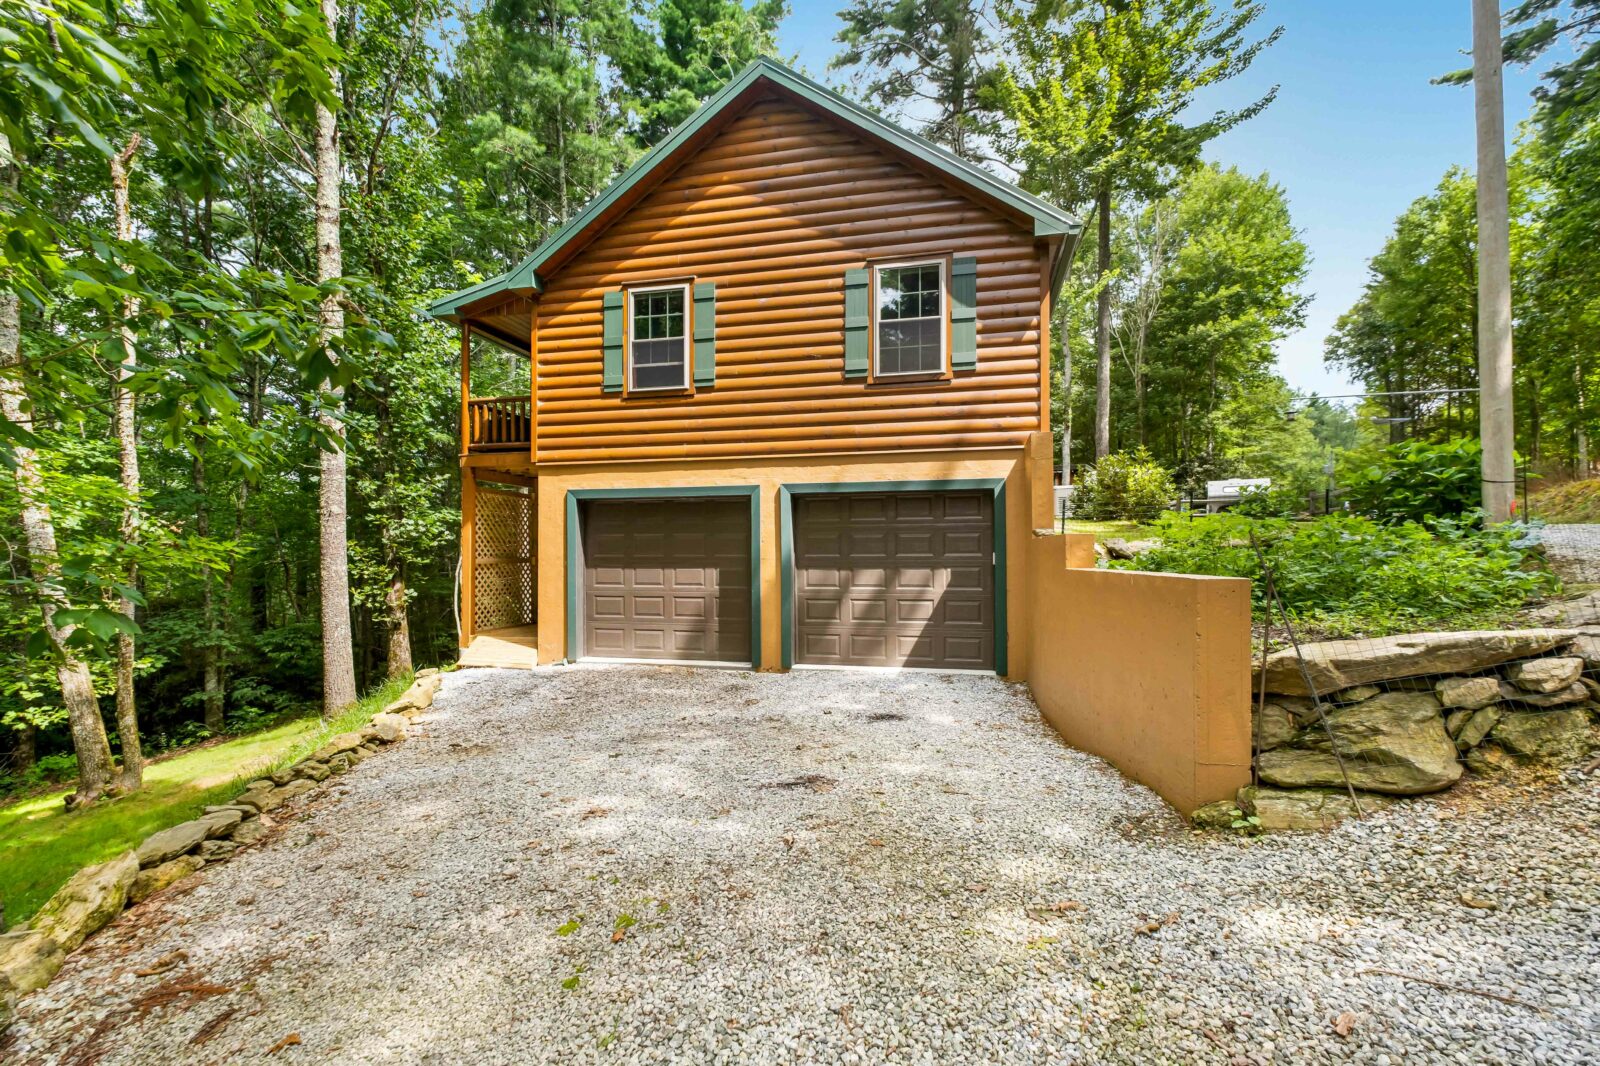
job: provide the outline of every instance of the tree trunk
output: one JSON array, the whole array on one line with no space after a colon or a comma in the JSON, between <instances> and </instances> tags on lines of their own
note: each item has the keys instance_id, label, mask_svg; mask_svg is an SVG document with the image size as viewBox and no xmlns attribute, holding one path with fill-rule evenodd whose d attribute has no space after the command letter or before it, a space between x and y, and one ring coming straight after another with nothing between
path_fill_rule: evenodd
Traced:
<instances>
[{"instance_id":1,"label":"tree trunk","mask_svg":"<svg viewBox=\"0 0 1600 1066\"><path fill-rule=\"evenodd\" d=\"M23 777L32 770L37 761L37 728L32 722L23 722L14 732L14 748L12 760L12 773L19 777Z\"/></svg>"},{"instance_id":2,"label":"tree trunk","mask_svg":"<svg viewBox=\"0 0 1600 1066\"><path fill-rule=\"evenodd\" d=\"M388 619L388 642L387 675L391 678L407 675L413 670L405 580L399 559L391 559L391 578L386 600Z\"/></svg>"},{"instance_id":3,"label":"tree trunk","mask_svg":"<svg viewBox=\"0 0 1600 1066\"><path fill-rule=\"evenodd\" d=\"M204 638L201 648L203 684L204 727L212 734L221 733L224 727L224 712L220 665L220 645L217 632L214 574L208 566L202 574L202 615ZM193 466L193 485L197 495L196 533L202 540L210 536L210 510L206 477L206 445L201 444L196 453Z\"/></svg>"},{"instance_id":4,"label":"tree trunk","mask_svg":"<svg viewBox=\"0 0 1600 1066\"><path fill-rule=\"evenodd\" d=\"M70 809L97 801L112 786L112 757L89 669L65 643L76 627L55 625L56 612L71 606L60 582L60 565L53 521L45 498L35 450L19 444L13 448L14 469L23 526L44 631L56 657L57 676L78 762L78 777L75 790L66 800ZM12 423L29 429L32 417L24 413L25 391L21 375L19 298L14 292L0 292L0 415ZM7 182L14 192L17 178L10 166Z\"/></svg>"},{"instance_id":5,"label":"tree trunk","mask_svg":"<svg viewBox=\"0 0 1600 1066\"><path fill-rule=\"evenodd\" d=\"M1473 60L1477 150L1478 294L1477 332L1480 387L1480 435L1483 443L1482 496L1487 522L1501 522L1510 518L1515 494L1512 313L1510 282L1508 178L1505 150L1500 6L1498 0L1473 0Z\"/></svg>"},{"instance_id":6,"label":"tree trunk","mask_svg":"<svg viewBox=\"0 0 1600 1066\"><path fill-rule=\"evenodd\" d=\"M1096 209L1098 218L1097 279L1096 334L1097 373L1096 388L1095 453L1097 461L1110 453L1111 378L1111 294L1107 282L1111 267L1111 197L1108 183L1097 192Z\"/></svg>"},{"instance_id":7,"label":"tree trunk","mask_svg":"<svg viewBox=\"0 0 1600 1066\"><path fill-rule=\"evenodd\" d=\"M136 360L136 339L131 324L138 311L138 301L129 296L123 300L120 333L124 357L113 386L113 415L118 447L120 485L125 495L118 530L126 548L133 549L138 543L140 522L139 499L141 484L138 455L135 395L125 386ZM116 639L116 717L121 756L120 786L129 791L142 787L143 755L137 715L134 674L135 644L132 634L119 632ZM129 168L141 142L140 135L134 133L123 150L112 157L110 167L115 213L116 237L122 241L132 240L132 228L129 195ZM130 589L137 586L138 572L136 559L128 563L123 579ZM125 594L118 603L119 612L132 619L137 605Z\"/></svg>"},{"instance_id":8,"label":"tree trunk","mask_svg":"<svg viewBox=\"0 0 1600 1066\"><path fill-rule=\"evenodd\" d=\"M348 570L346 474L342 412L343 390L330 382L327 389L333 405L319 416L337 445L321 452L319 498L321 623L323 643L323 713L329 719L356 701ZM318 281L323 282L342 276L340 157L337 121L333 112L320 102L316 106L315 232ZM338 295L325 296L321 305L322 337L331 344L343 331L343 312ZM337 0L321 0L321 9L331 38L340 18ZM337 68L328 69L336 93L340 89L340 74Z\"/></svg>"}]
</instances>

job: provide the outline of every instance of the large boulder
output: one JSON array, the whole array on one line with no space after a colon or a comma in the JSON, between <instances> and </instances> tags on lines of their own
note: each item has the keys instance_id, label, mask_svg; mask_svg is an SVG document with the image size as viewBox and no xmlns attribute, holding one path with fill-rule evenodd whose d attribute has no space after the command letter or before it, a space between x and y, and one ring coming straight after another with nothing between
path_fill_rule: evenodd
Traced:
<instances>
[{"instance_id":1,"label":"large boulder","mask_svg":"<svg viewBox=\"0 0 1600 1066\"><path fill-rule=\"evenodd\" d=\"M1239 819L1241 812L1233 800L1221 800L1205 804L1191 813L1190 821L1192 826L1201 829L1227 829L1232 827L1235 821Z\"/></svg>"},{"instance_id":2,"label":"large boulder","mask_svg":"<svg viewBox=\"0 0 1600 1066\"><path fill-rule=\"evenodd\" d=\"M127 851L109 861L81 869L44 904L30 921L29 928L50 937L65 953L74 950L89 936L117 917L126 906L130 889L139 871L139 863L133 851Z\"/></svg>"},{"instance_id":3,"label":"large boulder","mask_svg":"<svg viewBox=\"0 0 1600 1066\"><path fill-rule=\"evenodd\" d=\"M330 739L328 743L313 752L310 758L319 762L327 762L338 755L349 751L359 746L363 739L357 730L336 735Z\"/></svg>"},{"instance_id":4,"label":"large boulder","mask_svg":"<svg viewBox=\"0 0 1600 1066\"><path fill-rule=\"evenodd\" d=\"M1547 605L1531 612L1528 616L1536 625L1556 627L1575 627L1600 626L1600 591L1591 591L1575 598Z\"/></svg>"},{"instance_id":5,"label":"large boulder","mask_svg":"<svg viewBox=\"0 0 1600 1066\"><path fill-rule=\"evenodd\" d=\"M1575 634L1569 646L1563 650L1568 654L1582 659L1589 670L1600 669L1600 629L1588 629Z\"/></svg>"},{"instance_id":6,"label":"large boulder","mask_svg":"<svg viewBox=\"0 0 1600 1066\"><path fill-rule=\"evenodd\" d=\"M371 723L376 739L384 743L393 743L404 738L407 724L407 720L400 715L384 712L373 716Z\"/></svg>"},{"instance_id":7,"label":"large boulder","mask_svg":"<svg viewBox=\"0 0 1600 1066\"><path fill-rule=\"evenodd\" d=\"M1581 758L1591 747L1591 735L1586 711L1582 708L1566 708L1558 710L1507 713L1494 727L1490 736L1506 750L1526 759L1556 763L1566 763Z\"/></svg>"},{"instance_id":8,"label":"large boulder","mask_svg":"<svg viewBox=\"0 0 1600 1066\"><path fill-rule=\"evenodd\" d=\"M1256 719L1253 723L1252 738L1257 751L1269 751L1288 743L1300 729L1299 725L1291 710L1275 702L1268 702L1256 712Z\"/></svg>"},{"instance_id":9,"label":"large boulder","mask_svg":"<svg viewBox=\"0 0 1600 1066\"><path fill-rule=\"evenodd\" d=\"M1455 744L1447 734L1437 699L1427 692L1387 692L1360 703L1335 708L1327 713L1327 730L1318 724L1304 730L1290 746L1263 753L1257 759L1258 772L1263 782L1285 788L1344 787L1346 773L1353 788L1369 791L1405 795L1429 793L1449 787L1462 775Z\"/></svg>"},{"instance_id":10,"label":"large boulder","mask_svg":"<svg viewBox=\"0 0 1600 1066\"><path fill-rule=\"evenodd\" d=\"M1438 681L1435 686L1435 694L1444 708L1459 708L1469 710L1477 710L1501 700L1501 683L1498 678L1491 676L1475 677L1450 677Z\"/></svg>"},{"instance_id":11,"label":"large boulder","mask_svg":"<svg viewBox=\"0 0 1600 1066\"><path fill-rule=\"evenodd\" d=\"M31 929L17 929L0 935L0 985L9 985L16 994L24 994L46 986L64 964L65 952L52 938L42 932Z\"/></svg>"},{"instance_id":12,"label":"large boulder","mask_svg":"<svg viewBox=\"0 0 1600 1066\"><path fill-rule=\"evenodd\" d=\"M155 866L192 850L204 840L228 834L242 819L242 813L236 809L219 809L200 818L161 830L147 838L137 849L138 863L141 867ZM248 798L260 794L259 790L253 790L240 797L240 802L255 806Z\"/></svg>"},{"instance_id":13,"label":"large boulder","mask_svg":"<svg viewBox=\"0 0 1600 1066\"><path fill-rule=\"evenodd\" d=\"M1590 698L1590 689L1582 682L1574 682L1564 688L1549 692L1531 692L1520 690L1509 684L1504 686L1502 696L1507 701L1542 708L1554 707L1583 702Z\"/></svg>"},{"instance_id":14,"label":"large boulder","mask_svg":"<svg viewBox=\"0 0 1600 1066\"><path fill-rule=\"evenodd\" d=\"M1465 752L1482 743L1502 717L1503 712L1502 708L1490 706L1474 711L1455 736L1456 745L1459 750Z\"/></svg>"},{"instance_id":15,"label":"large boulder","mask_svg":"<svg viewBox=\"0 0 1600 1066\"><path fill-rule=\"evenodd\" d=\"M137 903L197 871L205 865L205 860L196 854L185 854L139 872L130 890L130 903ZM247 824L255 825L260 823L253 821Z\"/></svg>"},{"instance_id":16,"label":"large boulder","mask_svg":"<svg viewBox=\"0 0 1600 1066\"><path fill-rule=\"evenodd\" d=\"M1535 659L1516 663L1506 669L1506 677L1519 690L1529 693L1554 693L1577 683L1584 669L1584 661L1581 657L1564 656Z\"/></svg>"},{"instance_id":17,"label":"large boulder","mask_svg":"<svg viewBox=\"0 0 1600 1066\"><path fill-rule=\"evenodd\" d=\"M1471 674L1511 661L1542 655L1571 641L1574 634L1561 628L1409 634L1373 639L1331 641L1301 645L1306 671L1317 694L1328 694L1367 683L1432 674ZM1292 648L1269 655L1265 665L1267 692L1306 696L1314 694L1307 686ZM1258 671L1255 687L1261 682Z\"/></svg>"},{"instance_id":18,"label":"large boulder","mask_svg":"<svg viewBox=\"0 0 1600 1066\"><path fill-rule=\"evenodd\" d=\"M1340 789L1296 789L1288 790L1248 785L1238 792L1237 807L1245 813L1260 819L1260 828L1264 830L1313 830L1329 828L1346 819L1357 816L1358 812L1348 791ZM1357 792L1361 814L1372 813L1396 802L1392 796Z\"/></svg>"}]
</instances>

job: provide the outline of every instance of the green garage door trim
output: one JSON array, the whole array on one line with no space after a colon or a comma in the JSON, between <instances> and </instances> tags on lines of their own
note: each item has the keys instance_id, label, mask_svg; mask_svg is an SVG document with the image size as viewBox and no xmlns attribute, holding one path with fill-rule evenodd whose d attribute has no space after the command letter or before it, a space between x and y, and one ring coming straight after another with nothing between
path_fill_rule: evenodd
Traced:
<instances>
[{"instance_id":1,"label":"green garage door trim","mask_svg":"<svg viewBox=\"0 0 1600 1066\"><path fill-rule=\"evenodd\" d=\"M951 479L924 481L820 483L781 485L779 491L780 555L781 655L783 669L794 667L795 651L794 616L794 540L793 497L798 495L912 492L989 491L993 493L994 600L995 672L1003 677L1008 671L1007 623L1005 488L1005 479Z\"/></svg>"},{"instance_id":2,"label":"green garage door trim","mask_svg":"<svg viewBox=\"0 0 1600 1066\"><path fill-rule=\"evenodd\" d=\"M579 645L581 629L579 615L582 581L582 543L579 513L580 502L592 500L690 499L714 497L744 496L748 498L750 510L751 604L751 663L758 669L762 660L761 619L760 499L758 486L724 486L621 489L570 489L566 495L566 656L564 661L571 662L581 658Z\"/></svg>"}]
</instances>

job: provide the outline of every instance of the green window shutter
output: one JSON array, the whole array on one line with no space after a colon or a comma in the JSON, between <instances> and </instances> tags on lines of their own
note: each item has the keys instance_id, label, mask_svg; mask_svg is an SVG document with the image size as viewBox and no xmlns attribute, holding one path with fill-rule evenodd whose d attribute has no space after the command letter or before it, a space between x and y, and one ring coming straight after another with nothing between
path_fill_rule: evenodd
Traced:
<instances>
[{"instance_id":1,"label":"green window shutter","mask_svg":"<svg viewBox=\"0 0 1600 1066\"><path fill-rule=\"evenodd\" d=\"M951 292L952 370L959 371L976 369L977 360L976 333L976 273L977 263L974 257L957 257L952 260L950 294Z\"/></svg>"},{"instance_id":2,"label":"green window shutter","mask_svg":"<svg viewBox=\"0 0 1600 1066\"><path fill-rule=\"evenodd\" d=\"M623 380L624 292L617 290L603 293L603 370L602 389L606 392L617 392L623 389Z\"/></svg>"},{"instance_id":3,"label":"green window shutter","mask_svg":"<svg viewBox=\"0 0 1600 1066\"><path fill-rule=\"evenodd\" d=\"M869 307L870 285L870 270L863 268L846 270L844 284L845 312L844 324L845 362L845 377L867 377L871 317Z\"/></svg>"},{"instance_id":4,"label":"green window shutter","mask_svg":"<svg viewBox=\"0 0 1600 1066\"><path fill-rule=\"evenodd\" d=\"M716 282L697 282L693 288L693 331L694 337L693 380L695 387L709 387L715 385L715 336Z\"/></svg>"}]
</instances>

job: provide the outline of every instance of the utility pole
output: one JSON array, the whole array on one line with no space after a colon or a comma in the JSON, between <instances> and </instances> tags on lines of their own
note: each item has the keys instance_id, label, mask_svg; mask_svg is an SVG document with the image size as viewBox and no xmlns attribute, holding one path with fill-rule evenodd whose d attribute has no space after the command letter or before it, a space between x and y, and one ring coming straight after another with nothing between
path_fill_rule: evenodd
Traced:
<instances>
[{"instance_id":1,"label":"utility pole","mask_svg":"<svg viewBox=\"0 0 1600 1066\"><path fill-rule=\"evenodd\" d=\"M1479 417L1482 446L1482 498L1487 521L1500 522L1510 519L1515 493L1512 363L1513 358L1509 252L1509 215L1503 103L1501 18L1497 0L1473 0L1473 69L1477 146L1478 302Z\"/></svg>"}]
</instances>

